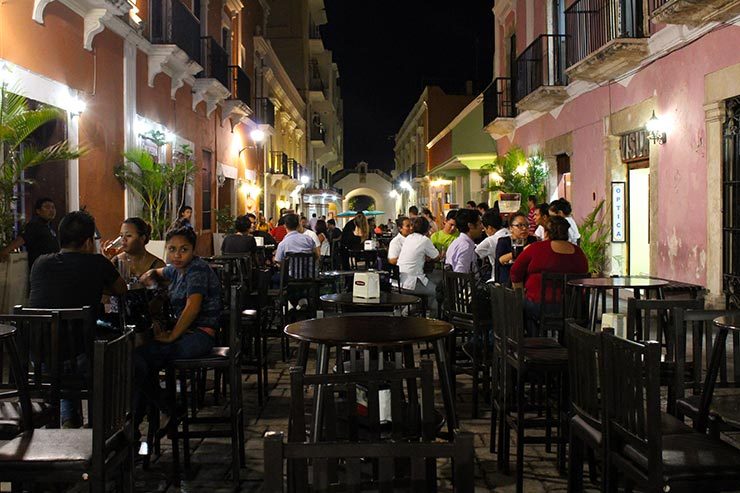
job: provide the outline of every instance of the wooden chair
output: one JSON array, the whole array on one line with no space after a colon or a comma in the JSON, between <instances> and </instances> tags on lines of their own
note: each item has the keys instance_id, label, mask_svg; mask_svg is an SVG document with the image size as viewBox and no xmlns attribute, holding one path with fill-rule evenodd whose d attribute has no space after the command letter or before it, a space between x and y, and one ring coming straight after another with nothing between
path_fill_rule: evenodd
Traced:
<instances>
[{"instance_id":1,"label":"wooden chair","mask_svg":"<svg viewBox=\"0 0 740 493\"><path fill-rule=\"evenodd\" d=\"M691 380L693 372L693 361L687 364L685 360L686 352L686 339L675 334L672 313L673 308L697 309L704 309L703 300L675 300L637 299L631 298L628 302L627 324L626 339L638 342L648 340L658 340L665 349L663 359L661 363L661 384L668 387L667 406L668 412L675 414L676 391L676 379ZM680 353L683 360L681 375L676 374L677 357ZM683 347L679 351L676 345L679 341Z\"/></svg>"},{"instance_id":2,"label":"wooden chair","mask_svg":"<svg viewBox=\"0 0 740 493\"><path fill-rule=\"evenodd\" d=\"M413 486L415 491L435 491L437 478L434 451L449 450L449 442L440 443L435 440L437 423L434 407L433 367L431 361L423 360L418 368L391 369L335 374L305 375L302 367L291 368L291 406L288 444L282 444L282 436L274 443L265 447L273 447L269 461L275 471L265 471L265 491L283 491L283 458L288 459L288 490L298 492L308 491L309 485L322 492L330 484L342 484L357 492L370 485L383 491L392 491L394 487ZM463 447L456 457L456 487L472 488L472 469L460 474L472 452L466 436L457 435L454 440ZM323 406L323 422L317 423L310 411L306 420L306 410L315 410L317 405ZM367 459L369 479L361 479L363 465L360 459ZM316 455L291 455L290 450L312 450ZM398 446L406 452L399 454L390 450ZM333 451L341 449L350 453L335 455ZM312 386L314 393L306 393Z\"/></svg>"},{"instance_id":3,"label":"wooden chair","mask_svg":"<svg viewBox=\"0 0 740 493\"><path fill-rule=\"evenodd\" d=\"M331 239L330 246L330 250L331 268L335 270L340 269L342 265L341 258L341 254L342 250L341 245L341 237Z\"/></svg>"},{"instance_id":4,"label":"wooden chair","mask_svg":"<svg viewBox=\"0 0 740 493\"><path fill-rule=\"evenodd\" d=\"M42 429L26 431L14 439L0 445L0 481L23 483L87 483L90 492L102 493L106 491L106 483L111 479L117 479L118 491L133 491L133 424L131 418L131 389L133 378L132 354L134 343L133 331L128 331L113 341L94 341L94 373L92 395L92 429Z\"/></svg>"},{"instance_id":5,"label":"wooden chair","mask_svg":"<svg viewBox=\"0 0 740 493\"><path fill-rule=\"evenodd\" d=\"M183 359L173 361L166 370L167 386L172 403L176 401L177 380L179 380L180 411L170 431L173 449L173 463L175 470L175 478L179 483L179 440L183 441L184 464L186 469L190 469L190 439L199 439L225 437L230 438L232 447L231 468L232 480L236 489L239 484L239 469L246 463L244 429L244 420L241 377L241 342L239 331L242 310L239 303L241 286L233 285L230 290L231 306L229 312L229 324L226 330L228 342L228 347L214 347L210 355L200 358ZM196 396L194 391L188 392L188 380L192 381L198 373L210 369L219 370L225 374L230 393L229 398L228 415L223 417L217 416L207 417L197 416L198 408L194 403ZM208 429L192 430L190 426L208 425ZM213 425L228 425L225 429Z\"/></svg>"},{"instance_id":6,"label":"wooden chair","mask_svg":"<svg viewBox=\"0 0 740 493\"><path fill-rule=\"evenodd\" d=\"M91 361L93 352L93 343L96 338L94 310L90 307L60 309L28 308L20 306L14 307L14 315L33 316L45 315L54 317L54 322L41 328L33 324L25 325L19 333L18 343L24 365L33 374L31 378L35 383L31 390L33 396L46 383L50 389L43 396L52 408L51 420L47 425L58 428L61 424L60 407L60 399L80 400L88 400L88 415L91 411L92 402L88 399L89 391L92 387Z\"/></svg>"},{"instance_id":7,"label":"wooden chair","mask_svg":"<svg viewBox=\"0 0 740 493\"><path fill-rule=\"evenodd\" d=\"M661 350L659 342L649 341L642 344L620 338L610 334L603 334L603 353L604 367L603 376L604 420L606 424L606 441L608 452L607 483L608 491L616 493L620 477L624 480L626 490L630 491L633 486L645 491L666 492L712 492L736 490L740 477L740 451L705 434L695 432L672 434L665 434L661 425L660 392L660 366Z\"/></svg>"},{"instance_id":8,"label":"wooden chair","mask_svg":"<svg viewBox=\"0 0 740 493\"><path fill-rule=\"evenodd\" d=\"M698 416L704 372L709 365L711 352L716 332L713 326L713 320L718 317L728 315L739 315L740 311L708 310L676 308L671 311L674 325L673 332L677 338L676 347L676 367L673 385L676 400L675 413L679 419L689 418L695 421ZM726 346L720 368L719 377L716 386L720 388L740 388L740 334L733 332L731 336L731 343ZM720 416L713 415L710 424L710 435L718 437L720 431L735 430L732 426L723 422ZM692 374L688 379L680 377L686 374L687 333L692 335L692 348L693 360L689 366ZM733 395L715 395L712 400L714 405L726 399L738 399L737 393ZM687 385L692 392L687 397L686 392Z\"/></svg>"},{"instance_id":9,"label":"wooden chair","mask_svg":"<svg viewBox=\"0 0 740 493\"><path fill-rule=\"evenodd\" d=\"M474 273L456 273L446 268L443 272L444 303L446 318L455 328L454 334L450 337L451 373L451 379L455 390L456 374L463 373L471 375L473 379L472 390L472 418L477 420L479 413L479 390L482 385L484 397L488 397L490 390L490 338L489 334L491 325L490 304L481 302L481 294L478 290L476 278ZM473 360L467 365L456 360L457 344L458 337L461 341L473 339L475 346L475 352Z\"/></svg>"},{"instance_id":10,"label":"wooden chair","mask_svg":"<svg viewBox=\"0 0 740 493\"><path fill-rule=\"evenodd\" d=\"M530 341L524 337L522 291L498 287L502 310L499 316L503 316L503 327L501 343L501 351L503 386L501 390L503 397L501 405L502 441L499 447L499 462L507 473L510 443L509 430L516 432L517 492L523 492L524 445L528 443L544 443L549 447L553 441L552 428L557 428L558 462L560 470L564 469L564 437L565 419L564 406L566 399L565 379L567 375L567 349L558 345L540 345L539 340ZM525 394L525 384L536 382L545 391L537 391L531 386L529 400ZM525 429L544 428L545 436L525 435Z\"/></svg>"},{"instance_id":11,"label":"wooden chair","mask_svg":"<svg viewBox=\"0 0 740 493\"><path fill-rule=\"evenodd\" d=\"M18 389L17 378L24 378L25 387L30 399L31 421L34 427L57 424L59 420L59 388L52 387L51 382L59 380L61 374L50 370L54 368L61 372L60 365L53 363L45 367L49 372L42 371L38 364L39 371L34 371L30 354L44 354L38 352L41 348L31 346L31 341L58 340L58 317L47 315L0 315L0 323L15 326L16 332L11 341L5 341L9 362L7 380L3 374L1 386L3 390L0 405L0 440L10 440L23 431L22 409L20 401L7 400L17 394ZM13 352L15 352L19 366L18 370L13 370ZM7 366L1 361L3 369ZM55 358L51 353L50 360ZM48 378L49 374L56 377ZM56 406L51 405L56 401ZM6 354L2 353L1 358Z\"/></svg>"},{"instance_id":12,"label":"wooden chair","mask_svg":"<svg viewBox=\"0 0 740 493\"><path fill-rule=\"evenodd\" d=\"M579 313L588 314L588 309L580 310L575 303L580 303L573 288L569 287L567 283L572 280L588 277L588 274L572 274L543 272L541 277L540 310L537 333L529 334L534 337L549 337L557 340L562 343L565 330L565 319L567 315L582 320L587 318L578 318Z\"/></svg>"},{"instance_id":13,"label":"wooden chair","mask_svg":"<svg viewBox=\"0 0 740 493\"><path fill-rule=\"evenodd\" d=\"M285 326L302 318L313 318L319 305L318 261L312 253L287 253L281 265L279 293L278 298L280 317L280 334ZM307 309L301 312L295 308L290 308L289 303L294 304L301 298L306 298L308 305ZM289 350L289 342L287 338L282 336L283 360L287 358Z\"/></svg>"}]
</instances>

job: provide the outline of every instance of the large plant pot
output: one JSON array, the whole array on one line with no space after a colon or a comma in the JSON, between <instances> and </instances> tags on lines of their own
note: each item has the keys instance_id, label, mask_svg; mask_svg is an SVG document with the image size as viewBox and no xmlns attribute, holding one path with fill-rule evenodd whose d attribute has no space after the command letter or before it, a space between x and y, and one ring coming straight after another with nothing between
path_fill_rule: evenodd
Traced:
<instances>
[{"instance_id":1,"label":"large plant pot","mask_svg":"<svg viewBox=\"0 0 740 493\"><path fill-rule=\"evenodd\" d=\"M225 235L222 233L213 233L213 254L216 255L220 255L221 253L221 248Z\"/></svg>"},{"instance_id":2,"label":"large plant pot","mask_svg":"<svg viewBox=\"0 0 740 493\"><path fill-rule=\"evenodd\" d=\"M161 259L167 264L167 259L165 253L165 240L150 240L146 246L146 250L150 253L156 256Z\"/></svg>"},{"instance_id":3,"label":"large plant pot","mask_svg":"<svg viewBox=\"0 0 740 493\"><path fill-rule=\"evenodd\" d=\"M7 314L12 312L12 307L16 305L25 305L27 301L28 279L28 259L26 251L21 253L11 253L7 262L0 262L0 307L1 313Z\"/></svg>"}]
</instances>

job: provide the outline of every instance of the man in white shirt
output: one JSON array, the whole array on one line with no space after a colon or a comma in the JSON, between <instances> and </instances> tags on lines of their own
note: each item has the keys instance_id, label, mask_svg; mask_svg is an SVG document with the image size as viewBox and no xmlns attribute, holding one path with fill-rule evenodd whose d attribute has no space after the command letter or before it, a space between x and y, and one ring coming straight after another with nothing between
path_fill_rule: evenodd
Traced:
<instances>
[{"instance_id":1,"label":"man in white shirt","mask_svg":"<svg viewBox=\"0 0 740 493\"><path fill-rule=\"evenodd\" d=\"M399 268L401 288L419 296L425 296L427 300L427 306L431 313L435 313L437 305L436 296L436 283L424 274L424 263L429 260L436 260L440 258L440 252L433 245L427 234L429 230L429 222L422 216L417 216L413 222L413 232L404 239L401 251L397 259L397 264Z\"/></svg>"},{"instance_id":2,"label":"man in white shirt","mask_svg":"<svg viewBox=\"0 0 740 493\"><path fill-rule=\"evenodd\" d=\"M500 215L492 210L490 210L483 215L482 224L487 237L476 247L475 251L479 258L488 258L491 266L495 266L496 259L495 255L496 249L499 239L509 235L510 233L508 228L503 228L503 224ZM492 267L491 280L495 282L495 271Z\"/></svg>"},{"instance_id":3,"label":"man in white shirt","mask_svg":"<svg viewBox=\"0 0 740 493\"><path fill-rule=\"evenodd\" d=\"M566 219L570 225L568 232L569 242L577 245L580 238L580 233L577 225L575 221L571 216L572 212L572 208L570 202L563 198L561 198L554 201L550 204L550 215L555 215L560 216Z\"/></svg>"},{"instance_id":4,"label":"man in white shirt","mask_svg":"<svg viewBox=\"0 0 740 493\"><path fill-rule=\"evenodd\" d=\"M300 225L300 227L299 232L311 238L316 246L316 247L320 249L321 245L321 241L319 239L317 234L311 229L306 228L302 225Z\"/></svg>"},{"instance_id":5,"label":"man in white shirt","mask_svg":"<svg viewBox=\"0 0 740 493\"><path fill-rule=\"evenodd\" d=\"M388 262L393 265L397 265L397 261L403 244L405 239L412 231L412 221L407 217L402 217L396 220L396 224L399 232L391 241L388 248Z\"/></svg>"},{"instance_id":6,"label":"man in white shirt","mask_svg":"<svg viewBox=\"0 0 740 493\"><path fill-rule=\"evenodd\" d=\"M461 209L457 214L455 218L456 224L456 228L460 231L460 235L451 243L446 253L446 264L451 266L453 272L460 273L468 273L477 270L476 259L476 246L475 241L481 236L483 229L479 211L475 210Z\"/></svg>"}]
</instances>

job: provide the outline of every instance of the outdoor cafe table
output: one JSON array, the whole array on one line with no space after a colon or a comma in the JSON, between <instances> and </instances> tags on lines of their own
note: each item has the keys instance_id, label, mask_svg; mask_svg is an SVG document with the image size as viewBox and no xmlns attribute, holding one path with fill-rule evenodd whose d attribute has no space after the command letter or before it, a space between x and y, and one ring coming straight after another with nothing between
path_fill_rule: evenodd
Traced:
<instances>
[{"instance_id":1,"label":"outdoor cafe table","mask_svg":"<svg viewBox=\"0 0 740 493\"><path fill-rule=\"evenodd\" d=\"M633 289L635 298L640 299L640 291L654 289L658 290L659 298L663 298L661 289L670 283L666 280L648 277L626 276L624 277L610 277L588 278L575 279L568 282L569 286L593 291L594 295L591 299L589 318L589 328L593 331L595 330L598 317L598 308L600 299L605 306L606 290L613 290L613 312L618 313L618 293L620 289Z\"/></svg>"},{"instance_id":2,"label":"outdoor cafe table","mask_svg":"<svg viewBox=\"0 0 740 493\"><path fill-rule=\"evenodd\" d=\"M333 270L323 271L319 273L319 281L330 282L335 283L335 287L338 292L344 291L345 284L344 280L346 277L353 276L358 273L376 273L382 276L387 276L391 273L389 271L369 269L371 270Z\"/></svg>"},{"instance_id":3,"label":"outdoor cafe table","mask_svg":"<svg viewBox=\"0 0 740 493\"><path fill-rule=\"evenodd\" d=\"M727 338L730 331L740 331L740 315L726 315L715 319L714 324L718 331L713 344L709 363L701 394L698 417L695 428L702 433L706 431L710 409L717 413L727 422L736 426L740 426L740 396L725 396L712 406L713 394L721 364L725 354L725 347Z\"/></svg>"},{"instance_id":4,"label":"outdoor cafe table","mask_svg":"<svg viewBox=\"0 0 740 493\"><path fill-rule=\"evenodd\" d=\"M329 370L329 351L331 346L337 347L338 358L342 347L347 346L360 349L397 349L402 352L406 367L414 367L414 357L413 344L427 342L433 344L447 421L448 431L451 437L457 423L451 389L450 376L445 345L447 338L454 332L454 327L449 323L434 319L414 317L396 317L380 315L345 315L339 317L305 320L287 325L284 330L286 335L299 341L299 347L296 365L305 368L310 344L317 344L317 374L326 374ZM316 390L312 432L314 441L320 427L322 412L322 390L320 386Z\"/></svg>"},{"instance_id":5,"label":"outdoor cafe table","mask_svg":"<svg viewBox=\"0 0 740 493\"><path fill-rule=\"evenodd\" d=\"M380 292L379 298L365 298L355 297L350 293L338 293L321 295L320 300L325 303L332 304L341 307L381 308L390 309L406 306L415 305L421 303L421 298L417 296L392 292Z\"/></svg>"}]
</instances>

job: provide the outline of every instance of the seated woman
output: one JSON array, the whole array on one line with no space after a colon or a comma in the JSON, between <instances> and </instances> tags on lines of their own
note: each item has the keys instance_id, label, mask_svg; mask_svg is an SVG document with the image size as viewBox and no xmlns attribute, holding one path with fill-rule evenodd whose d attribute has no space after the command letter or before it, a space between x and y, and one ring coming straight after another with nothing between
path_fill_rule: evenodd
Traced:
<instances>
[{"instance_id":1,"label":"seated woman","mask_svg":"<svg viewBox=\"0 0 740 493\"><path fill-rule=\"evenodd\" d=\"M364 241L370 237L368 221L365 215L360 211L355 217L346 224L342 231L340 243L341 244L343 268L347 271L350 267L350 252L362 251L364 247Z\"/></svg>"},{"instance_id":2,"label":"seated woman","mask_svg":"<svg viewBox=\"0 0 740 493\"><path fill-rule=\"evenodd\" d=\"M537 237L529 234L529 223L526 215L522 213L516 213L510 216L510 236L500 238L497 243L495 257L498 261L494 264L495 280L503 285L510 285L509 275L511 267L518 254L522 253L520 249L514 250L514 244L520 243L525 247L537 241Z\"/></svg>"},{"instance_id":3,"label":"seated woman","mask_svg":"<svg viewBox=\"0 0 740 493\"><path fill-rule=\"evenodd\" d=\"M249 233L252 226L252 222L246 214L236 217L235 224L236 233L227 235L224 239L221 248L221 254L243 254L245 253L254 254L257 248L255 239Z\"/></svg>"},{"instance_id":4,"label":"seated woman","mask_svg":"<svg viewBox=\"0 0 740 493\"><path fill-rule=\"evenodd\" d=\"M130 278L138 278L147 271L165 266L164 261L146 250L151 234L151 226L139 217L131 217L123 221L120 231L121 244L120 249L112 248L113 241L106 242L103 246L103 254L117 265L122 275L129 275L124 279L128 282Z\"/></svg>"},{"instance_id":5,"label":"seated woman","mask_svg":"<svg viewBox=\"0 0 740 493\"><path fill-rule=\"evenodd\" d=\"M137 426L143 418L144 402L151 402L171 416L173 403L166 402L160 395L160 388L157 380L158 372L173 360L202 357L210 353L214 343L215 331L218 327L222 305L220 281L216 274L205 261L195 256L196 235L192 228L184 227L168 231L166 235L166 252L170 263L165 267L147 271L140 279L143 285L152 286L160 282L168 283L170 304L177 321L173 327L153 326L154 340L148 344L137 348L134 353L134 382L136 387L135 406Z\"/></svg>"},{"instance_id":6,"label":"seated woman","mask_svg":"<svg viewBox=\"0 0 740 493\"><path fill-rule=\"evenodd\" d=\"M531 245L519 255L511 268L510 277L514 287L525 287L525 294L524 307L530 333L533 334L539 319L542 304L552 304L560 302L557 293L546 293L547 300L541 300L541 282L543 273L572 273L579 274L588 272L588 261L580 247L569 242L569 229L570 225L566 219L558 216L553 216L545 223L546 235L548 239Z\"/></svg>"},{"instance_id":7,"label":"seated woman","mask_svg":"<svg viewBox=\"0 0 740 493\"><path fill-rule=\"evenodd\" d=\"M319 251L320 249L320 260L322 268L323 269L329 268L331 264L330 260L331 250L330 241L328 237L328 231L326 221L320 219L316 221L315 227L315 231L320 243Z\"/></svg>"}]
</instances>

